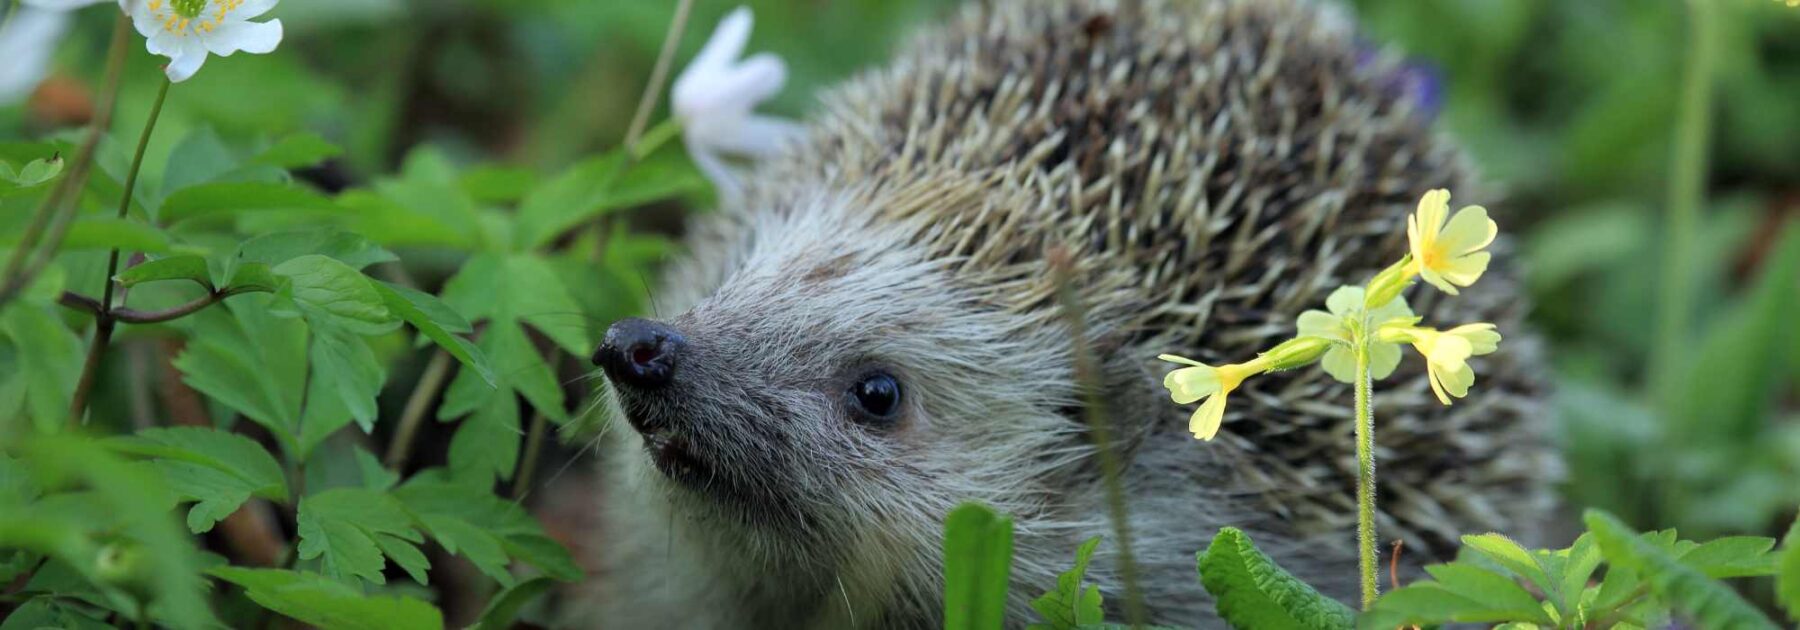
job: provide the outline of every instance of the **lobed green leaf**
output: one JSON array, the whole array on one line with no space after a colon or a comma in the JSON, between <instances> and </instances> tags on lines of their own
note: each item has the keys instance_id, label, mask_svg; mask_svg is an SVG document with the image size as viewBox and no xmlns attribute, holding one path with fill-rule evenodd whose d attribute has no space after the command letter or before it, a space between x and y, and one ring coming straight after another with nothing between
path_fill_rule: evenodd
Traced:
<instances>
[{"instance_id":1,"label":"lobed green leaf","mask_svg":"<svg viewBox=\"0 0 1800 630\"><path fill-rule=\"evenodd\" d=\"M242 587L249 598L265 608L303 623L334 630L435 630L443 628L442 616L437 608L425 602L408 597L388 596L366 596L353 588L316 574L286 570L231 567L215 567L207 572L216 577Z\"/></svg>"},{"instance_id":2,"label":"lobed green leaf","mask_svg":"<svg viewBox=\"0 0 1800 630\"><path fill-rule=\"evenodd\" d=\"M1278 629L1346 629L1354 627L1354 615L1348 607L1326 596L1284 571L1256 548L1247 535L1235 528L1228 527L1220 530L1207 549L1198 558L1200 578L1205 589L1214 596L1217 613L1236 628Z\"/></svg>"},{"instance_id":3,"label":"lobed green leaf","mask_svg":"<svg viewBox=\"0 0 1800 630\"><path fill-rule=\"evenodd\" d=\"M1583 519L1598 543L1606 559L1615 566L1628 566L1640 572L1658 597L1702 627L1724 630L1745 629L1775 629L1775 625L1752 605L1745 601L1729 587L1708 577L1701 571L1684 564L1662 548L1641 536L1615 517L1598 510L1587 510Z\"/></svg>"}]
</instances>

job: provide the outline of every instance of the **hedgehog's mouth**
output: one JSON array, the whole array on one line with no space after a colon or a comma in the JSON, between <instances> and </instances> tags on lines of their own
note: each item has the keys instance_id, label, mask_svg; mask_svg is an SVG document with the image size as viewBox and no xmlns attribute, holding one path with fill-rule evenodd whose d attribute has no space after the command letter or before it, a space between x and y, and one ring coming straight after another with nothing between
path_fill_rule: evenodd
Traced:
<instances>
[{"instance_id":1,"label":"hedgehog's mouth","mask_svg":"<svg viewBox=\"0 0 1800 630\"><path fill-rule=\"evenodd\" d=\"M654 466L665 476L677 482L696 486L704 482L712 476L710 468L706 463L694 455L689 442L684 436L667 432L647 432L643 434L644 447Z\"/></svg>"}]
</instances>

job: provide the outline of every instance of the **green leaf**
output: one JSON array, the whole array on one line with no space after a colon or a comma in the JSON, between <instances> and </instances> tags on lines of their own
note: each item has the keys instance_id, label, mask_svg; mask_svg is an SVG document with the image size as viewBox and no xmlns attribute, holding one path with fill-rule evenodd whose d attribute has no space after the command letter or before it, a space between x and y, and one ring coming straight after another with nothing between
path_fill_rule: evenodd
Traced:
<instances>
[{"instance_id":1,"label":"green leaf","mask_svg":"<svg viewBox=\"0 0 1800 630\"><path fill-rule=\"evenodd\" d=\"M1308 629L1352 628L1354 616L1350 609L1288 574L1258 550L1249 538L1237 528L1223 528L1198 559L1200 578L1205 589L1214 596L1218 614L1236 628L1276 629L1285 628Z\"/></svg>"},{"instance_id":2,"label":"green leaf","mask_svg":"<svg viewBox=\"0 0 1800 630\"><path fill-rule=\"evenodd\" d=\"M1776 542L1773 538L1748 536L1735 536L1716 539L1700 544L1680 554L1677 558L1685 564L1701 571L1710 578L1726 578L1773 575L1775 571L1775 556L1770 553Z\"/></svg>"},{"instance_id":3,"label":"green leaf","mask_svg":"<svg viewBox=\"0 0 1800 630\"><path fill-rule=\"evenodd\" d=\"M312 166L342 153L342 149L311 132L301 132L284 137L264 151L251 159L251 163L276 167L284 169L293 169Z\"/></svg>"},{"instance_id":4,"label":"green leaf","mask_svg":"<svg viewBox=\"0 0 1800 630\"><path fill-rule=\"evenodd\" d=\"M510 390L503 390L497 394L490 396L461 423L451 440L447 457L453 478L467 483L490 484L496 479L510 479L517 464L521 439L520 420L517 401Z\"/></svg>"},{"instance_id":5,"label":"green leaf","mask_svg":"<svg viewBox=\"0 0 1800 630\"><path fill-rule=\"evenodd\" d=\"M189 280L209 289L213 288L209 270L205 259L196 255L178 255L144 262L134 266L118 274L116 278L122 287L129 288L143 283L170 280Z\"/></svg>"},{"instance_id":6,"label":"green leaf","mask_svg":"<svg viewBox=\"0 0 1800 630\"><path fill-rule=\"evenodd\" d=\"M290 452L300 452L296 440L301 418L301 402L307 390L306 362L296 359L307 356L307 328L301 321L278 318L269 313L270 296L254 295L233 298L219 307L209 308L182 320L188 341L174 362L190 386L270 430Z\"/></svg>"},{"instance_id":7,"label":"green leaf","mask_svg":"<svg viewBox=\"0 0 1800 630\"><path fill-rule=\"evenodd\" d=\"M88 216L76 218L70 225L61 244L61 251L122 249L160 254L170 252L174 248L168 236L156 228L135 220ZM8 231L0 234L0 246L13 247L23 235L21 231Z\"/></svg>"},{"instance_id":8,"label":"green leaf","mask_svg":"<svg viewBox=\"0 0 1800 630\"><path fill-rule=\"evenodd\" d=\"M238 160L210 127L200 127L184 136L175 146L169 156L161 190L166 194L195 185L217 180L238 167Z\"/></svg>"},{"instance_id":9,"label":"green leaf","mask_svg":"<svg viewBox=\"0 0 1800 630\"><path fill-rule=\"evenodd\" d=\"M274 274L287 279L294 301L299 304L309 320L330 321L361 333L376 334L391 329L388 325L395 320L369 279L353 267L329 257L313 254L294 258L273 267Z\"/></svg>"},{"instance_id":10,"label":"green leaf","mask_svg":"<svg viewBox=\"0 0 1800 630\"><path fill-rule=\"evenodd\" d=\"M531 192L521 202L517 220L516 244L519 250L530 250L542 247L570 228L613 210L640 205L704 187L704 183L687 164L676 161L657 161L628 164L622 150L615 151L578 163Z\"/></svg>"},{"instance_id":11,"label":"green leaf","mask_svg":"<svg viewBox=\"0 0 1800 630\"><path fill-rule=\"evenodd\" d=\"M365 432L371 432L379 411L375 400L387 377L385 368L362 338L326 322L320 322L313 326L309 353L314 379L329 384L325 391L331 392L358 423Z\"/></svg>"},{"instance_id":12,"label":"green leaf","mask_svg":"<svg viewBox=\"0 0 1800 630\"><path fill-rule=\"evenodd\" d=\"M1776 580L1777 588L1777 599L1788 612L1789 619L1800 623L1800 518L1797 519L1785 535L1778 561L1779 566Z\"/></svg>"},{"instance_id":13,"label":"green leaf","mask_svg":"<svg viewBox=\"0 0 1800 630\"><path fill-rule=\"evenodd\" d=\"M506 588L492 598L476 623L475 630L506 630L512 627L520 609L527 604L541 596L555 586L555 581L549 578L541 577L523 581Z\"/></svg>"},{"instance_id":14,"label":"green leaf","mask_svg":"<svg viewBox=\"0 0 1800 630\"><path fill-rule=\"evenodd\" d=\"M1592 535L1585 533L1578 537L1567 553L1560 580L1563 598L1557 605L1565 618L1575 616L1587 591L1589 581L1602 560L1601 553Z\"/></svg>"},{"instance_id":15,"label":"green leaf","mask_svg":"<svg viewBox=\"0 0 1800 630\"><path fill-rule=\"evenodd\" d=\"M244 262L260 262L272 266L309 254L327 256L358 270L373 264L398 260L397 256L361 235L338 230L319 229L311 230L282 232L255 237L243 243L239 249L239 259Z\"/></svg>"},{"instance_id":16,"label":"green leaf","mask_svg":"<svg viewBox=\"0 0 1800 630\"><path fill-rule=\"evenodd\" d=\"M234 512L252 495L278 502L286 502L288 491L280 464L257 443L243 436L203 427L147 428L136 435L112 440L109 444L117 451L156 458L158 467L180 499L196 501L188 516L188 526L194 534L209 531L215 523Z\"/></svg>"},{"instance_id":17,"label":"green leaf","mask_svg":"<svg viewBox=\"0 0 1800 630\"><path fill-rule=\"evenodd\" d=\"M82 341L45 307L32 304L15 304L0 310L0 330L18 350L18 371L4 378L17 379L24 384L24 409L39 432L56 432L68 425L69 404L82 368L83 358Z\"/></svg>"},{"instance_id":18,"label":"green leaf","mask_svg":"<svg viewBox=\"0 0 1800 630\"><path fill-rule=\"evenodd\" d=\"M473 369L490 387L496 384L495 376L485 356L476 345L452 333L466 333L472 329L470 324L436 296L399 286L377 281L373 285L390 311L409 323L468 368Z\"/></svg>"},{"instance_id":19,"label":"green leaf","mask_svg":"<svg viewBox=\"0 0 1800 630\"><path fill-rule=\"evenodd\" d=\"M1047 625L1033 625L1058 630L1071 630L1083 625L1102 623L1104 619L1101 594L1097 585L1090 585L1084 592L1082 582L1091 559L1101 540L1098 535L1087 540L1078 548L1074 567L1058 576L1057 587L1032 602L1031 606L1048 621Z\"/></svg>"},{"instance_id":20,"label":"green leaf","mask_svg":"<svg viewBox=\"0 0 1800 630\"><path fill-rule=\"evenodd\" d=\"M33 191L55 179L63 171L64 161L59 157L33 159L15 170L11 164L0 161L0 198Z\"/></svg>"},{"instance_id":21,"label":"green leaf","mask_svg":"<svg viewBox=\"0 0 1800 630\"><path fill-rule=\"evenodd\" d=\"M233 567L217 567L208 571L214 576L242 587L251 600L268 609L306 624L333 630L430 630L444 628L441 613L432 605L412 598L392 596L365 596L353 588L316 574L282 570Z\"/></svg>"},{"instance_id":22,"label":"green leaf","mask_svg":"<svg viewBox=\"0 0 1800 630\"><path fill-rule=\"evenodd\" d=\"M1361 628L1390 628L1409 625L1425 625L1451 622L1472 623L1521 622L1552 625L1554 621L1537 600L1512 578L1467 561L1425 567L1434 579L1414 583L1386 594L1358 622Z\"/></svg>"},{"instance_id":23,"label":"green leaf","mask_svg":"<svg viewBox=\"0 0 1800 630\"><path fill-rule=\"evenodd\" d=\"M371 490L383 491L388 490L395 486L399 480L399 474L386 468L384 464L372 454L359 446L354 449L355 457L364 487Z\"/></svg>"},{"instance_id":24,"label":"green leaf","mask_svg":"<svg viewBox=\"0 0 1800 630\"><path fill-rule=\"evenodd\" d=\"M499 498L487 490L487 486L415 479L394 491L394 495L447 551L464 555L483 571L503 584L510 584L513 577L504 569L508 556L536 567L556 579L571 581L582 577L565 548L545 536L540 524L516 503Z\"/></svg>"},{"instance_id":25,"label":"green leaf","mask_svg":"<svg viewBox=\"0 0 1800 630\"><path fill-rule=\"evenodd\" d=\"M0 624L0 630L34 630L46 628L58 628L66 630L109 630L115 627L104 622L106 614L96 611L90 612L72 604L61 601L54 594L29 599L12 611Z\"/></svg>"},{"instance_id":26,"label":"green leaf","mask_svg":"<svg viewBox=\"0 0 1800 630\"><path fill-rule=\"evenodd\" d=\"M587 354L592 348L587 316L552 265L545 259L527 255L506 256L487 254L473 257L445 286L442 300L470 320L522 321L542 332L566 351L578 356ZM509 367L490 351L499 372L506 372Z\"/></svg>"},{"instance_id":27,"label":"green leaf","mask_svg":"<svg viewBox=\"0 0 1800 630\"><path fill-rule=\"evenodd\" d=\"M1656 545L1649 542L1613 516L1597 510L1587 510L1582 518L1599 544L1606 559L1615 566L1628 566L1641 571L1656 595L1701 627L1727 630L1777 628L1771 621L1729 587L1705 576L1702 572L1684 564Z\"/></svg>"},{"instance_id":28,"label":"green leaf","mask_svg":"<svg viewBox=\"0 0 1800 630\"><path fill-rule=\"evenodd\" d=\"M324 196L306 189L284 184L253 182L223 182L196 185L173 192L162 204L158 218L162 223L173 223L188 220L231 216L243 213L266 212L305 212L327 214L340 213L344 210Z\"/></svg>"},{"instance_id":29,"label":"green leaf","mask_svg":"<svg viewBox=\"0 0 1800 630\"><path fill-rule=\"evenodd\" d=\"M1517 575L1527 580L1545 593L1557 594L1561 583L1553 583L1536 556L1509 538L1496 533L1487 534L1462 536L1461 540L1466 547L1497 563Z\"/></svg>"},{"instance_id":30,"label":"green leaf","mask_svg":"<svg viewBox=\"0 0 1800 630\"><path fill-rule=\"evenodd\" d=\"M327 575L343 580L358 578L378 584L383 584L384 553L402 567L421 575L426 565L414 546L424 538L413 526L413 521L400 502L385 493L359 488L337 488L313 495L301 500L298 513L299 557L304 560L322 558L324 571ZM405 550L398 554L392 553L396 549Z\"/></svg>"},{"instance_id":31,"label":"green leaf","mask_svg":"<svg viewBox=\"0 0 1800 630\"><path fill-rule=\"evenodd\" d=\"M481 165L467 171L460 177L460 185L463 191L478 203L505 204L514 202L525 196L537 183L537 174L532 169L491 165Z\"/></svg>"},{"instance_id":32,"label":"green leaf","mask_svg":"<svg viewBox=\"0 0 1800 630\"><path fill-rule=\"evenodd\" d=\"M950 512L945 521L944 564L945 588L945 630L982 630L1002 627L1005 616L1013 537L1012 520L996 513L987 506L966 502Z\"/></svg>"}]
</instances>

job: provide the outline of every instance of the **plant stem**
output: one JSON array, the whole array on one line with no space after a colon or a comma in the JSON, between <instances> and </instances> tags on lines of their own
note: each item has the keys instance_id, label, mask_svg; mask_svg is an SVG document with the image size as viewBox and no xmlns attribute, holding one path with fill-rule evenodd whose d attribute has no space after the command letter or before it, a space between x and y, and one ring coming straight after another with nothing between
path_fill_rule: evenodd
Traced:
<instances>
[{"instance_id":1,"label":"plant stem","mask_svg":"<svg viewBox=\"0 0 1800 630\"><path fill-rule=\"evenodd\" d=\"M1377 537L1374 523L1376 492L1375 488L1374 431L1371 398L1372 387L1367 338L1359 334L1356 355L1355 399L1356 415L1355 435L1358 472L1357 482L1359 565L1361 576L1361 601L1363 610L1368 610L1373 604L1378 593L1378 564Z\"/></svg>"},{"instance_id":2,"label":"plant stem","mask_svg":"<svg viewBox=\"0 0 1800 630\"><path fill-rule=\"evenodd\" d=\"M1650 385L1667 403L1677 395L1682 350L1689 338L1693 300L1695 243L1700 207L1704 201L1711 113L1710 103L1716 34L1710 0L1687 0L1691 35L1675 127L1673 159L1668 185L1656 341L1651 359Z\"/></svg>"},{"instance_id":3,"label":"plant stem","mask_svg":"<svg viewBox=\"0 0 1800 630\"><path fill-rule=\"evenodd\" d=\"M533 415L526 437L526 450L516 472L511 492L511 498L515 501L521 501L529 491L543 446L543 435L546 429L547 420L544 412L536 411Z\"/></svg>"},{"instance_id":4,"label":"plant stem","mask_svg":"<svg viewBox=\"0 0 1800 630\"><path fill-rule=\"evenodd\" d=\"M628 151L634 151L660 95L662 86L666 80L675 52L680 40L694 0L680 0L677 4L670 25L648 84L643 92L626 135L625 144Z\"/></svg>"},{"instance_id":5,"label":"plant stem","mask_svg":"<svg viewBox=\"0 0 1800 630\"><path fill-rule=\"evenodd\" d=\"M128 16L121 12L116 18L109 50L103 90L98 101L94 120L59 182L39 205L30 224L0 274L0 307L16 296L54 257L73 220L80 190L84 185L97 146L110 124L129 47L131 27ZM39 235L46 235L40 245Z\"/></svg>"},{"instance_id":6,"label":"plant stem","mask_svg":"<svg viewBox=\"0 0 1800 630\"><path fill-rule=\"evenodd\" d=\"M432 402L442 387L451 367L451 354L439 349L428 364L404 407L401 419L384 458L387 467L396 472L400 472L410 454L411 444Z\"/></svg>"},{"instance_id":7,"label":"plant stem","mask_svg":"<svg viewBox=\"0 0 1800 630\"><path fill-rule=\"evenodd\" d=\"M114 248L110 253L100 306L102 310L96 316L96 333L84 364L84 368L72 397L69 421L73 427L81 424L99 365L109 344L116 322L112 313L115 285L114 278L118 272L120 249ZM166 99L171 82L164 77L137 146L123 189L117 215L121 220L127 216L148 144Z\"/></svg>"},{"instance_id":8,"label":"plant stem","mask_svg":"<svg viewBox=\"0 0 1800 630\"><path fill-rule=\"evenodd\" d=\"M1118 566L1126 597L1125 608L1126 619L1132 628L1144 627L1146 615L1143 606L1143 597L1138 585L1135 561L1132 553L1127 504L1122 483L1123 465L1111 434L1111 423L1107 417L1105 400L1101 396L1103 385L1099 367L1086 337L1084 309L1073 289L1072 261L1066 250L1056 249L1047 255L1054 278L1058 300L1062 306L1073 344L1072 352L1077 386L1082 396L1084 413L1100 467L1111 520L1118 543Z\"/></svg>"}]
</instances>

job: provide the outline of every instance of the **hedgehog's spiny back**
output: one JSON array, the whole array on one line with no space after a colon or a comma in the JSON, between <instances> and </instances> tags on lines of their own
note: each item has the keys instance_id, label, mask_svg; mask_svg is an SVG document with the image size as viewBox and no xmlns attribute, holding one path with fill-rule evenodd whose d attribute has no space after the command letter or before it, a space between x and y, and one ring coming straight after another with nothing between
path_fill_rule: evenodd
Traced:
<instances>
[{"instance_id":1,"label":"hedgehog's spiny back","mask_svg":"<svg viewBox=\"0 0 1800 630\"><path fill-rule=\"evenodd\" d=\"M972 8L949 28L928 34L886 69L861 78L827 98L810 143L762 171L754 194L777 200L798 187L852 191L894 228L910 230L930 257L957 261L959 285L1021 315L1020 328L1058 325L1041 257L1048 247L1073 247L1087 272L1079 287L1116 347L1153 356L1157 350L1182 350L1204 361L1242 361L1292 333L1294 317L1341 284L1360 282L1404 252L1403 217L1425 190L1445 186L1466 197L1471 181L1457 151L1436 138L1399 88L1394 67L1359 47L1348 24L1311 5L1282 0L1158 1L1061 0L1004 2ZM1526 525L1543 511L1549 460L1527 452L1539 442L1529 401L1538 385L1525 377L1530 345L1513 343L1477 367L1483 378L1474 395L1445 413L1431 399L1415 366L1396 375L1377 402L1383 413L1382 447L1409 461L1383 470L1384 530L1441 548L1463 528ZM1305 533L1346 528L1353 517L1349 488L1355 477L1347 415L1349 389L1311 370L1254 379L1234 402L1233 420L1221 439L1273 514ZM1416 293L1415 310L1442 324L1479 319L1517 330L1503 269L1453 304ZM1178 432L1182 412L1171 406L1165 424Z\"/></svg>"}]
</instances>

